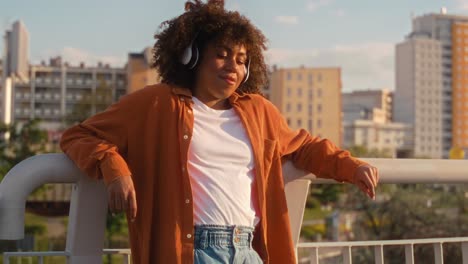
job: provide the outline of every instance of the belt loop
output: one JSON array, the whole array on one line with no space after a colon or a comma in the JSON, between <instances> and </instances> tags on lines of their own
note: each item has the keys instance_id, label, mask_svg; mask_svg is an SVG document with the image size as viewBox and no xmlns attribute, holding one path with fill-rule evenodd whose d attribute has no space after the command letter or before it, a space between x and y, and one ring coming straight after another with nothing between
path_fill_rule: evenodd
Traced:
<instances>
[{"instance_id":1,"label":"belt loop","mask_svg":"<svg viewBox=\"0 0 468 264\"><path fill-rule=\"evenodd\" d=\"M208 230L205 229L204 228L200 237L200 242L199 242L201 249L206 249L208 246L209 241L208 240Z\"/></svg>"},{"instance_id":2,"label":"belt loop","mask_svg":"<svg viewBox=\"0 0 468 264\"><path fill-rule=\"evenodd\" d=\"M231 235L231 242L233 246L233 247L237 247L236 241L237 237L236 233L237 231L237 226L235 225L232 226Z\"/></svg>"},{"instance_id":3,"label":"belt loop","mask_svg":"<svg viewBox=\"0 0 468 264\"><path fill-rule=\"evenodd\" d=\"M254 234L253 236L253 231L250 231L249 233L249 237L250 249L254 248L253 247L253 238Z\"/></svg>"}]
</instances>

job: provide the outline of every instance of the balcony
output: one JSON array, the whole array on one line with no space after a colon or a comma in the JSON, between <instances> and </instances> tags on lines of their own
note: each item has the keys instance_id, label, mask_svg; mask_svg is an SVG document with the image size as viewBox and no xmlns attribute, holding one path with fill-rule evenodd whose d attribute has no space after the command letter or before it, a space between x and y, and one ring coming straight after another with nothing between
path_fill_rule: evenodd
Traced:
<instances>
[{"instance_id":1,"label":"balcony","mask_svg":"<svg viewBox=\"0 0 468 264\"><path fill-rule=\"evenodd\" d=\"M34 257L39 258L39 264L46 256L62 256L67 259L69 263L101 263L102 254L121 254L125 256L124 262L129 263L131 251L127 249L102 249L105 219L107 211L107 196L103 183L89 180L64 154L44 154L27 159L16 166L6 175L0 185L0 239L21 239L23 235L25 201L28 194L37 187L47 183L75 183L71 196L67 241L65 251L55 252L7 252L3 254L4 264L9 264L12 257ZM404 248L404 262L408 264L415 263L414 256L414 245L432 245L434 256L434 263L443 263L443 245L449 243L459 243L464 263L468 263L468 237L437 238L431 239L413 239L382 241L324 242L317 242L309 243L299 242L299 234L302 223L304 208L310 181L317 183L335 184L329 180L317 179L312 175L296 169L289 162L283 167L286 183L286 193L293 237L298 252L307 251L306 257L302 256L298 259L299 263L320 263L331 252L340 259L340 263L352 264L353 248L371 248L374 253L374 263L384 264L384 247L399 246ZM430 184L457 184L468 183L468 160L390 159L365 159L380 169L380 182L395 184L423 183Z\"/></svg>"}]
</instances>

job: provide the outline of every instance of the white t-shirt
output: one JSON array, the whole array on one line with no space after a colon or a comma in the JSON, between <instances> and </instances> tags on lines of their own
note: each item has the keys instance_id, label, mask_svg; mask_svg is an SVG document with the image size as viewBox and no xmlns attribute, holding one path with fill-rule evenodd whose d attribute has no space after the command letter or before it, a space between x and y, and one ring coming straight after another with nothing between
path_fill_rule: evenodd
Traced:
<instances>
[{"instance_id":1,"label":"white t-shirt","mask_svg":"<svg viewBox=\"0 0 468 264\"><path fill-rule=\"evenodd\" d=\"M207 106L193 96L194 103L193 107L194 121L193 134L188 153L188 170L192 188L194 212L194 224L239 225L254 227L259 222L256 189L254 173L254 158L251 143L240 119L234 109L224 110L216 110Z\"/></svg>"}]
</instances>

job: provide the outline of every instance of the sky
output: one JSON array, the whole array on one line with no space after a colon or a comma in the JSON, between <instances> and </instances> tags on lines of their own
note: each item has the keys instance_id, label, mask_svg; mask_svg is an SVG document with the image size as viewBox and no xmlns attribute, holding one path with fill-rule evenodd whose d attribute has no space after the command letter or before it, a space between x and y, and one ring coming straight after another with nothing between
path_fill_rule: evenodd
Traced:
<instances>
[{"instance_id":1,"label":"sky","mask_svg":"<svg viewBox=\"0 0 468 264\"><path fill-rule=\"evenodd\" d=\"M226 9L238 11L248 17L268 38L267 64L283 67L341 67L342 73L343 91L386 88L394 90L394 52L396 44L402 42L411 30L411 17L431 13L439 13L442 7L446 7L449 14L468 15L468 0L290 0L286 1L270 0L225 0ZM185 0L83 0L75 1L53 0L0 0L0 31L2 36L15 20L22 20L28 29L30 40L30 60L34 65L43 61L48 62L50 57L60 55L66 61L73 65L77 65L82 61L89 65L96 65L98 60L116 67L124 66L129 52L141 52L144 48L154 44L153 36L162 22L180 15L183 11Z\"/></svg>"}]
</instances>

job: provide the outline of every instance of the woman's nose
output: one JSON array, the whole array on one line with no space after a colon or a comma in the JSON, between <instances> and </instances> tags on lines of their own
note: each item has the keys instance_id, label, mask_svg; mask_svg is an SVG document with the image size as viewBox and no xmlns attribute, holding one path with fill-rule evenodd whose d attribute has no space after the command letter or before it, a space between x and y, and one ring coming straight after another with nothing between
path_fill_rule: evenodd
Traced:
<instances>
[{"instance_id":1,"label":"woman's nose","mask_svg":"<svg viewBox=\"0 0 468 264\"><path fill-rule=\"evenodd\" d=\"M231 58L227 57L225 61L225 66L226 70L228 70L232 72L236 71L237 67L236 59L235 58Z\"/></svg>"}]
</instances>

